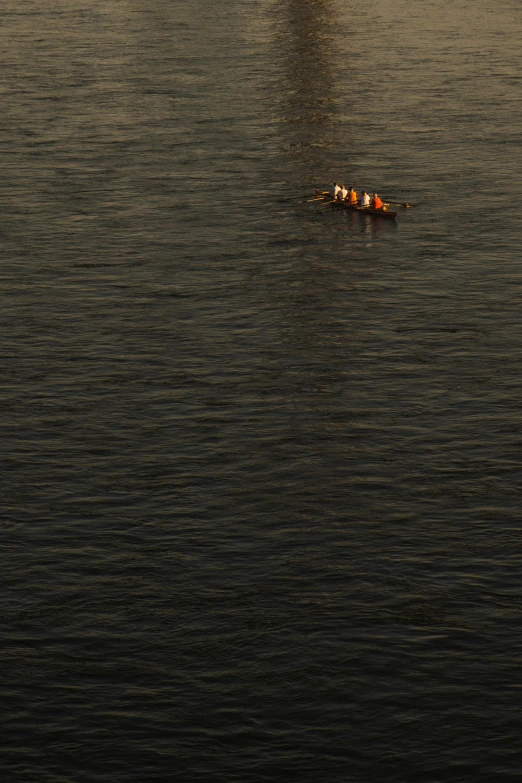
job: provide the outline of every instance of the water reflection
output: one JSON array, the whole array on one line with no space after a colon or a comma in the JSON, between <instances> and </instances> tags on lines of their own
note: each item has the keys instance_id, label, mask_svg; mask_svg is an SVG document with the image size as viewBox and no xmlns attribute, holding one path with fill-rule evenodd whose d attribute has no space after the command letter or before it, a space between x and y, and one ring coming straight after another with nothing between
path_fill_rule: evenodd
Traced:
<instances>
[{"instance_id":1,"label":"water reflection","mask_svg":"<svg viewBox=\"0 0 522 783\"><path fill-rule=\"evenodd\" d=\"M336 0L279 0L273 12L273 33L272 56L278 64L278 77L270 101L276 112L283 172L288 171L292 188L302 187L312 195L313 188L327 186L349 168L347 153L350 132L341 120L340 79L346 79L348 65L339 61L339 18ZM281 304L286 314L290 314L287 337L297 354L302 354L306 361L325 362L330 373L337 364L343 366L346 359L346 343L353 342L354 321L345 322L346 297L349 290L351 301L358 300L357 286L374 272L365 262L359 265L358 254L360 248L378 245L382 236L396 229L391 221L383 221L350 211L334 210L327 206L297 206L295 215L290 212L279 218L280 266L277 273L281 285L274 288L271 280L271 300L281 294Z\"/></svg>"},{"instance_id":2,"label":"water reflection","mask_svg":"<svg viewBox=\"0 0 522 783\"><path fill-rule=\"evenodd\" d=\"M379 216L364 214L350 210L337 210L344 225L346 225L350 231L355 231L358 235L363 234L365 237L374 242L379 240L397 231L397 223L393 220Z\"/></svg>"},{"instance_id":3,"label":"water reflection","mask_svg":"<svg viewBox=\"0 0 522 783\"><path fill-rule=\"evenodd\" d=\"M274 56L281 62L280 77L277 93L280 97L279 114L281 148L293 169L298 171L303 182L328 182L332 177L340 133L338 122L338 99L335 82L336 58L334 44L334 33L336 21L335 6L332 0L282 0L276 9L276 31L274 45Z\"/></svg>"}]
</instances>

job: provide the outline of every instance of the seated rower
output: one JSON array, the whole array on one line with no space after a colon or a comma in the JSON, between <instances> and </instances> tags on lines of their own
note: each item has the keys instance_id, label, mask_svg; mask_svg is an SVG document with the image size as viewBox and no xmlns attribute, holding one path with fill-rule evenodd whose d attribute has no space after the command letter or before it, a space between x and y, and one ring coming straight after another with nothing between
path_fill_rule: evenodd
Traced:
<instances>
[{"instance_id":1,"label":"seated rower","mask_svg":"<svg viewBox=\"0 0 522 783\"><path fill-rule=\"evenodd\" d=\"M342 186L341 194L340 192L340 197L343 201L346 200L347 196L348 196L348 192L346 189L344 183Z\"/></svg>"},{"instance_id":2,"label":"seated rower","mask_svg":"<svg viewBox=\"0 0 522 783\"><path fill-rule=\"evenodd\" d=\"M383 203L381 199L379 198L377 193L374 193L372 198L371 200L370 207L373 209L382 209L383 207Z\"/></svg>"},{"instance_id":3,"label":"seated rower","mask_svg":"<svg viewBox=\"0 0 522 783\"><path fill-rule=\"evenodd\" d=\"M357 206L357 194L352 185L350 188L347 195L348 195L349 203L352 206Z\"/></svg>"},{"instance_id":4,"label":"seated rower","mask_svg":"<svg viewBox=\"0 0 522 783\"><path fill-rule=\"evenodd\" d=\"M360 202L360 206L364 208L368 208L370 205L370 198L369 194L365 191L363 191L361 195Z\"/></svg>"},{"instance_id":5,"label":"seated rower","mask_svg":"<svg viewBox=\"0 0 522 783\"><path fill-rule=\"evenodd\" d=\"M333 198L335 200L337 200L338 193L341 191L341 188L336 181L332 184L334 185Z\"/></svg>"}]
</instances>

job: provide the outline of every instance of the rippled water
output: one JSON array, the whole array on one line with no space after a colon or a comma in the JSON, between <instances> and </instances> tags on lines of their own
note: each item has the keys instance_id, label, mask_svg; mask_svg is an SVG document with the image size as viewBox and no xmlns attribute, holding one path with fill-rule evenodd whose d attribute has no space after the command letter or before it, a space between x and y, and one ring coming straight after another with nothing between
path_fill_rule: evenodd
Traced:
<instances>
[{"instance_id":1,"label":"rippled water","mask_svg":"<svg viewBox=\"0 0 522 783\"><path fill-rule=\"evenodd\" d=\"M2 9L3 102L1 203L2 439L2 783L52 783L181 781L361 781L518 781L522 762L520 703L522 654L520 569L522 280L520 265L521 16L515 0L397 0L363 4L324 0L231 0L227 3L51 0L5 0ZM393 222L330 210L307 200L335 180L416 205Z\"/></svg>"}]
</instances>

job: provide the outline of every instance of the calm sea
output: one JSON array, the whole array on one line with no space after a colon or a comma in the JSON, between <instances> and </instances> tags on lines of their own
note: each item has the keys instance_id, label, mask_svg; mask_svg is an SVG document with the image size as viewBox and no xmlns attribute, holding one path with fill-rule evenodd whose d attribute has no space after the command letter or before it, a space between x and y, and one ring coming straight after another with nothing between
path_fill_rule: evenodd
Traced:
<instances>
[{"instance_id":1,"label":"calm sea","mask_svg":"<svg viewBox=\"0 0 522 783\"><path fill-rule=\"evenodd\" d=\"M505 783L522 777L522 282L520 186L522 113L522 20L519 0L230 0L211 3L194 0L4 0L2 7L0 295L1 343L1 783ZM335 180L414 207L399 209L396 223L333 210L308 200Z\"/></svg>"}]
</instances>

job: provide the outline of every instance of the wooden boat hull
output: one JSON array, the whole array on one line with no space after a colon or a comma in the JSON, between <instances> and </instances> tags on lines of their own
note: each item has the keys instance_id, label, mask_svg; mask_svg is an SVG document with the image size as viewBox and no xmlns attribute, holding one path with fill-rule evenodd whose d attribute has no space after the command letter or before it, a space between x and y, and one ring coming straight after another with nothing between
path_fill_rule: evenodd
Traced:
<instances>
[{"instance_id":1,"label":"wooden boat hull","mask_svg":"<svg viewBox=\"0 0 522 783\"><path fill-rule=\"evenodd\" d=\"M395 219L397 215L397 211L386 209L376 209L354 206L342 201L332 201L330 202L333 206L357 212L363 215L366 214L378 217L381 217L389 219Z\"/></svg>"}]
</instances>

